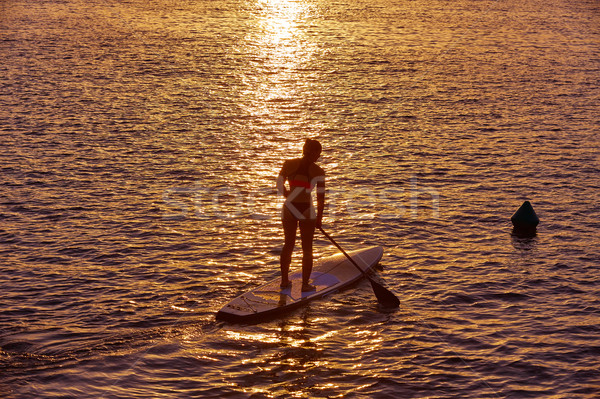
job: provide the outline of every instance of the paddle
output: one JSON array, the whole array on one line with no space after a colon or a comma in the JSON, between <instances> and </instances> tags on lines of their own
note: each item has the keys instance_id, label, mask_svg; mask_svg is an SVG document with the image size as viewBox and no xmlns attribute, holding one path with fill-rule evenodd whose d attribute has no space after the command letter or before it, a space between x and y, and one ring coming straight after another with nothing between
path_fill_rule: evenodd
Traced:
<instances>
[{"instance_id":1,"label":"paddle","mask_svg":"<svg viewBox=\"0 0 600 399\"><path fill-rule=\"evenodd\" d=\"M371 284L373 290L380 304L386 307L398 307L400 303L399 299L391 292L380 284L375 281L367 275L349 255L342 249L340 245L336 243L334 239L321 228L323 227L319 227L319 230L340 250L361 273L364 277L368 279Z\"/></svg>"}]
</instances>

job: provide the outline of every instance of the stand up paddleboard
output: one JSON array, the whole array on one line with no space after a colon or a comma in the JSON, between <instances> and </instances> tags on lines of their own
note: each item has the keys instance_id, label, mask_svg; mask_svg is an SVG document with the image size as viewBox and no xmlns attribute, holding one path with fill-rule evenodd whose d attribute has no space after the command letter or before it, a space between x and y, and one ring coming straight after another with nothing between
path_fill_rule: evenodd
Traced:
<instances>
[{"instance_id":1,"label":"stand up paddleboard","mask_svg":"<svg viewBox=\"0 0 600 399\"><path fill-rule=\"evenodd\" d=\"M306 292L301 292L302 278L301 270L290 274L289 278L292 283L290 288L280 289L281 278L278 278L237 297L224 306L216 315L217 319L234 322L246 322L250 323L264 320L285 313L302 306L313 300L335 292L347 287L365 276L342 254L321 259L315 262L311 276L311 284L315 286L317 290ZM363 271L367 272L381 260L384 248L378 246L349 252L350 256Z\"/></svg>"}]
</instances>

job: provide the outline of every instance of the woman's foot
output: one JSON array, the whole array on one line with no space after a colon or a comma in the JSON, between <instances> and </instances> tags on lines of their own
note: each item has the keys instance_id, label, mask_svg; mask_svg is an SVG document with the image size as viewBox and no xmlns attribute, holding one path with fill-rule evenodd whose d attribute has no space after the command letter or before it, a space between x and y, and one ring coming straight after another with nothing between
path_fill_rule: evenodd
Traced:
<instances>
[{"instance_id":1,"label":"woman's foot","mask_svg":"<svg viewBox=\"0 0 600 399\"><path fill-rule=\"evenodd\" d=\"M301 291L304 292L315 291L316 289L316 287L312 285L305 283L303 283L302 286Z\"/></svg>"},{"instance_id":2,"label":"woman's foot","mask_svg":"<svg viewBox=\"0 0 600 399\"><path fill-rule=\"evenodd\" d=\"M291 287L292 283L292 282L288 280L289 281L284 282L282 281L281 285L280 283L280 288L283 289L285 289Z\"/></svg>"}]
</instances>

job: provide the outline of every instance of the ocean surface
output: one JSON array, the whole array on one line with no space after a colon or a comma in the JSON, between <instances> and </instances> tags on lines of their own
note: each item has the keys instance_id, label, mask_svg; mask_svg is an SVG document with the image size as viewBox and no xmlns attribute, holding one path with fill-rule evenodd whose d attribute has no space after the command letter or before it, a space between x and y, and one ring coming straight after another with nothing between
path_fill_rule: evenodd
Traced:
<instances>
[{"instance_id":1,"label":"ocean surface","mask_svg":"<svg viewBox=\"0 0 600 399\"><path fill-rule=\"evenodd\" d=\"M6 0L0 6L0 398L597 398L600 394L600 5L597 1L379 0L192 0L188 1ZM328 206L323 227L347 250L380 244L386 251L375 276L400 298L401 306L393 311L380 308L367 281L265 324L239 325L215 321L215 314L229 299L279 276L281 199L275 195L275 178L284 160L299 156L305 137L319 138L325 148L319 163L327 172ZM510 217L525 200L530 200L541 221L535 236L513 235ZM323 236L315 236L315 257L325 257L338 251ZM301 266L298 247L291 267Z\"/></svg>"}]
</instances>

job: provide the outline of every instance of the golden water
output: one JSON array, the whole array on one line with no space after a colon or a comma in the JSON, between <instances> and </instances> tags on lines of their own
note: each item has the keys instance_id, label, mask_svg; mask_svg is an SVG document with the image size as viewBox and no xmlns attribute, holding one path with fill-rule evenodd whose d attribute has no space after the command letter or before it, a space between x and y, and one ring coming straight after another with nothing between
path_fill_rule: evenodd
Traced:
<instances>
[{"instance_id":1,"label":"golden water","mask_svg":"<svg viewBox=\"0 0 600 399\"><path fill-rule=\"evenodd\" d=\"M0 4L0 170L0 397L146 398L151 397L388 397L399 398L594 397L598 390L599 306L597 280L600 257L598 119L600 63L599 6L595 1L543 2L340 0L50 1L7 1ZM375 244L386 248L378 276L403 302L396 312L380 310L367 282L318 302L279 320L248 327L215 322L214 313L231 298L278 276L278 255L282 240L274 181L284 159L299 155L304 137L317 137L325 147L320 163L327 173L328 207L324 226L347 250ZM531 201L541 220L536 237L511 236L510 216L525 199ZM320 236L315 243L316 257L334 254L335 248Z\"/></svg>"}]
</instances>

